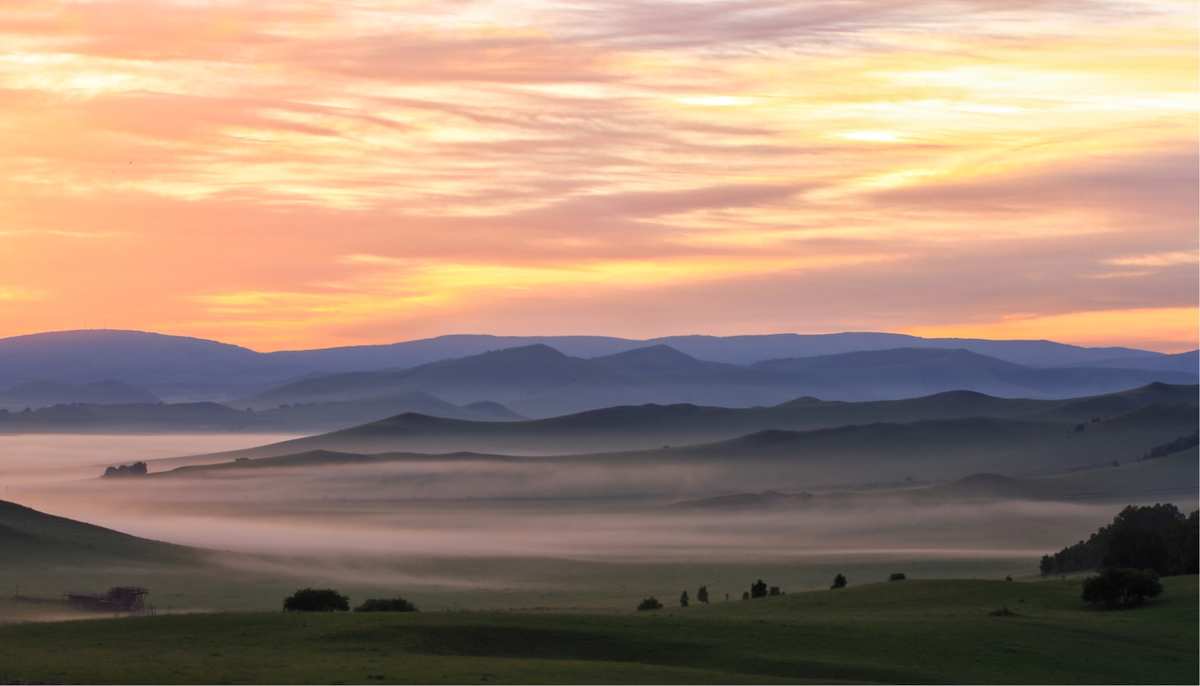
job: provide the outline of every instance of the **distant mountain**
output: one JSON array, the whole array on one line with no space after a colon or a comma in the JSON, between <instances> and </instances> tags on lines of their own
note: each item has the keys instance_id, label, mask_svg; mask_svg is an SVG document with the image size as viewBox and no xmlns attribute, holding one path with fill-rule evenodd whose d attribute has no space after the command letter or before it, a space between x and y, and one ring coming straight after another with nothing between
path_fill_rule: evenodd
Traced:
<instances>
[{"instance_id":1,"label":"distant mountain","mask_svg":"<svg viewBox=\"0 0 1200 686\"><path fill-rule=\"evenodd\" d=\"M0 339L0 386L42 380L70 384L82 384L110 379L145 388L162 397L170 399L205 399L222 396L238 390L242 392L299 376L309 370L274 361L246 348L200 339L130 331L85 330L36 334Z\"/></svg>"},{"instance_id":2,"label":"distant mountain","mask_svg":"<svg viewBox=\"0 0 1200 686\"><path fill-rule=\"evenodd\" d=\"M66 403L116 404L125 403L159 403L159 398L149 391L118 381L106 380L82 384L72 384L41 380L23 382L0 391L0 408L14 409L37 408Z\"/></svg>"},{"instance_id":3,"label":"distant mountain","mask_svg":"<svg viewBox=\"0 0 1200 686\"><path fill-rule=\"evenodd\" d=\"M921 395L954 389L967 389L993 395L1012 397L1064 397L1108 392L1123 388L1132 388L1155 380L1176 383L1190 383L1196 380L1194 374L1171 370L1159 372L1145 370L1083 367L1057 368L1036 368L1008 362L964 349L902 348L758 362L752 368L786 374L805 375L813 385L813 394L827 398L890 398Z\"/></svg>"},{"instance_id":4,"label":"distant mountain","mask_svg":"<svg viewBox=\"0 0 1200 686\"><path fill-rule=\"evenodd\" d=\"M957 349L910 348L764 361L748 366L702 361L662 344L589 359L572 357L550 347L538 344L427 364L407 370L350 373L313 377L283 385L236 404L258 408L283 403L353 400L403 392L427 392L460 403L489 399L501 401L527 416L544 417L620 404L684 402L731 406L773 404L800 395L849 400L905 398L958 389L1015 397L1066 397L1120 390L1160 380L1192 384L1198 377L1184 373L1101 368L1032 368Z\"/></svg>"},{"instance_id":5,"label":"distant mountain","mask_svg":"<svg viewBox=\"0 0 1200 686\"><path fill-rule=\"evenodd\" d=\"M1200 373L1200 349L1187 352L1175 354L1146 356L1142 354L1112 358L1097 361L1087 366L1098 367L1116 368L1193 373Z\"/></svg>"},{"instance_id":6,"label":"distant mountain","mask_svg":"<svg viewBox=\"0 0 1200 686\"><path fill-rule=\"evenodd\" d=\"M193 476L233 470L244 473L249 469L269 478L269 469L281 467L321 468L394 462L446 463L457 462L512 464L549 469L557 465L619 467L631 475L640 470L685 466L690 474L721 475L718 482L772 490L789 485L809 490L828 489L840 484L921 482L954 479L980 472L995 473L1007 478L1079 468L1093 468L1116 462L1135 462L1151 447L1197 430L1196 405L1153 405L1131 413L1080 426L1036 419L966 418L860 424L806 431L766 430L715 443L645 450L536 457L519 457L475 452L429 453L340 449L307 438L258 449L207 456L207 462L168 471L171 461L154 462L151 475ZM1163 481L1163 487L1181 487L1180 482ZM1142 462L1172 464L1164 458ZM323 478L338 479L337 473L325 472ZM1194 480L1181 486L1194 489Z\"/></svg>"},{"instance_id":7,"label":"distant mountain","mask_svg":"<svg viewBox=\"0 0 1200 686\"><path fill-rule=\"evenodd\" d=\"M847 333L810 335L782 334L721 337L707 336L677 336L643 340L596 336L513 336L455 335L391 344L263 353L214 341L133 331L85 330L43 333L0 339L0 388L37 380L79 385L110 379L141 387L167 400L219 400L249 395L264 388L316 374L410 368L434 362L510 348L544 344L575 358L597 358L661 344L702 361L747 365L771 359L803 357L905 347L959 348L1009 362L1037 367L1092 365L1196 373L1195 365L1157 360L1165 355L1126 348L1088 348L1045 341L992 341L976 339L929 339L889 333ZM736 402L766 402L746 395Z\"/></svg>"},{"instance_id":8,"label":"distant mountain","mask_svg":"<svg viewBox=\"0 0 1200 686\"><path fill-rule=\"evenodd\" d=\"M0 410L0 433L136 433L199 432L282 432L303 433L339 429L377 420L401 413L420 411L428 415L486 422L519 420L523 419L499 403L485 402L462 408L424 393L411 393L406 395L377 398L369 400L288 405L260 411L239 410L214 402L172 403L90 404L82 403L60 404L29 411L12 412Z\"/></svg>"},{"instance_id":9,"label":"distant mountain","mask_svg":"<svg viewBox=\"0 0 1200 686\"><path fill-rule=\"evenodd\" d=\"M770 407L728 408L684 404L668 405L618 406L546 419L508 422L463 421L410 413L339 431L249 449L189 459L200 462L249 457L266 457L320 449L356 453L469 451L523 455L542 455L634 450L720 441L767 430L804 431L854 425L982 418L1051 423L1068 432L1096 420L1110 420L1147 408L1181 407L1184 413L1197 413L1197 386L1150 385L1139 389L1095 397L1060 400L1008 399L961 391L903 400L860 402L822 401L806 397ZM1168 440L1181 434L1167 432L1161 439Z\"/></svg>"}]
</instances>

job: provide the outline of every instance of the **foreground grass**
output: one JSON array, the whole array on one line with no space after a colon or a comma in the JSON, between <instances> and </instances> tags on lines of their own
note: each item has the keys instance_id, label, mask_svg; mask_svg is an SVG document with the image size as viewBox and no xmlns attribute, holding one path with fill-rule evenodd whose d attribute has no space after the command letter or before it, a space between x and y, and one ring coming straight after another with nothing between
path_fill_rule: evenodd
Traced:
<instances>
[{"instance_id":1,"label":"foreground grass","mask_svg":"<svg viewBox=\"0 0 1200 686\"><path fill-rule=\"evenodd\" d=\"M911 581L637 614L577 615L514 613L429 613L410 615L302 615L275 613L186 615L0 626L0 681L131 683L355 683L418 682L649 683L756 682L1191 683L1197 682L1198 600L1196 576L1165 579L1165 596L1144 608L1117 612L1090 611L1079 604L1079 579L1027 583L984 581ZM991 617L989 612L1006 605L1017 616Z\"/></svg>"}]
</instances>

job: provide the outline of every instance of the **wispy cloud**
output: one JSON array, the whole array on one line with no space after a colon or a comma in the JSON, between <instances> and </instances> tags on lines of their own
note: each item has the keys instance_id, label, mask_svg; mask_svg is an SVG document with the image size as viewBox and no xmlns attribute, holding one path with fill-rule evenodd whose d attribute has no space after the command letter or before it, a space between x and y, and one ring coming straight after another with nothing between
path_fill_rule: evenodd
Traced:
<instances>
[{"instance_id":1,"label":"wispy cloud","mask_svg":"<svg viewBox=\"0 0 1200 686\"><path fill-rule=\"evenodd\" d=\"M1164 321L1146 312L1196 307L1197 187L1194 5L1183 2L1080 0L840 0L818 4L763 0L420 3L396 0L185 3L131 0L91 3L12 0L0 15L0 142L0 275L11 288L45 297L5 300L0 334L84 325L172 329L265 347L398 338L457 330L609 332L636 335L692 331L1010 326L1013 311L1046 318L1125 312L1087 322L1115 338ZM1161 334L1165 346L1194 347L1194 337Z\"/></svg>"}]
</instances>

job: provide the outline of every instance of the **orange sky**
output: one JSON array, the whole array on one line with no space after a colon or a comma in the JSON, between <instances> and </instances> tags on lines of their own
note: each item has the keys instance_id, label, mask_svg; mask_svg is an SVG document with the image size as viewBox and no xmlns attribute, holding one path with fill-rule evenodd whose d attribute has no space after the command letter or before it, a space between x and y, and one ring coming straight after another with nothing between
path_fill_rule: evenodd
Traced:
<instances>
[{"instance_id":1,"label":"orange sky","mask_svg":"<svg viewBox=\"0 0 1200 686\"><path fill-rule=\"evenodd\" d=\"M1196 3L1164 0L839 0L817 3L782 0L497 2L113 0L102 2L4 1L0 34L0 336L68 328L133 328L201 336L270 349L391 341L453 332L594 333L642 337L668 334L888 330L930 335L1043 337L1087 344L1125 344L1172 351L1197 347L1197 117L1200 112Z\"/></svg>"}]
</instances>

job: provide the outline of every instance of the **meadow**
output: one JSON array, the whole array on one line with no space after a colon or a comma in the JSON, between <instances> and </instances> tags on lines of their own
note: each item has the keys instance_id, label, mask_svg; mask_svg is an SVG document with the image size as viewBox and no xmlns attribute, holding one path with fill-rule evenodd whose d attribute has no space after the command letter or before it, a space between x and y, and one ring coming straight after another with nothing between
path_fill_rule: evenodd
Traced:
<instances>
[{"instance_id":1,"label":"meadow","mask_svg":"<svg viewBox=\"0 0 1200 686\"><path fill-rule=\"evenodd\" d=\"M736 600L672 609L675 597L663 598L669 608L654 612L563 613L559 612L426 612L415 614L352 614L225 613L106 619L0 627L0 682L207 683L835 683L839 682L940 683L1195 683L1198 670L1197 578L1165 578L1166 594L1140 609L1107 612L1086 608L1079 599L1080 578L1031 581L916 580L855 585L840 591L812 591L749 601ZM1012 614L992 615L1004 607Z\"/></svg>"}]
</instances>

